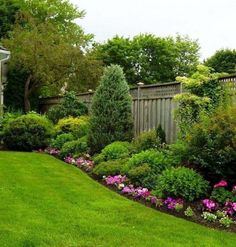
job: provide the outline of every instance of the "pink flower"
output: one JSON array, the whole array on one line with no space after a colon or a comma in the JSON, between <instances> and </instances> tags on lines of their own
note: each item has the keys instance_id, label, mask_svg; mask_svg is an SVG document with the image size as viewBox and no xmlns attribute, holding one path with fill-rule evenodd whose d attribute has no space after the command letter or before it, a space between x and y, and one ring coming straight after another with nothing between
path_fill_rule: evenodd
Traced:
<instances>
[{"instance_id":1,"label":"pink flower","mask_svg":"<svg viewBox=\"0 0 236 247\"><path fill-rule=\"evenodd\" d=\"M109 176L105 178L105 181L107 185L112 185L116 184L117 185L126 181L126 176L118 175L114 176Z\"/></svg>"},{"instance_id":2,"label":"pink flower","mask_svg":"<svg viewBox=\"0 0 236 247\"><path fill-rule=\"evenodd\" d=\"M216 207L216 203L213 201L209 199L204 199L202 202L205 207L210 211L215 209Z\"/></svg>"},{"instance_id":3,"label":"pink flower","mask_svg":"<svg viewBox=\"0 0 236 247\"><path fill-rule=\"evenodd\" d=\"M164 203L167 207L169 209L175 209L176 205L179 204L183 204L183 200L180 198L175 199L170 197L168 197L164 202Z\"/></svg>"},{"instance_id":4,"label":"pink flower","mask_svg":"<svg viewBox=\"0 0 236 247\"><path fill-rule=\"evenodd\" d=\"M225 180L221 180L220 182L214 185L214 188L223 187L227 187L228 184L227 183Z\"/></svg>"}]
</instances>

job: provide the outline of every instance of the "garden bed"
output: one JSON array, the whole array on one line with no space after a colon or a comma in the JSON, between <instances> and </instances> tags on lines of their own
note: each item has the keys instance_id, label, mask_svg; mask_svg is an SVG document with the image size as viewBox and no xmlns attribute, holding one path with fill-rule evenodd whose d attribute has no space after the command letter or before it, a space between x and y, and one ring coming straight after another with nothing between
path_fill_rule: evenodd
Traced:
<instances>
[{"instance_id":1,"label":"garden bed","mask_svg":"<svg viewBox=\"0 0 236 247\"><path fill-rule=\"evenodd\" d=\"M176 211L174 208L170 209L165 205L164 200L162 201L162 205L155 205L151 203L150 198L146 197L136 197L130 194L122 193L122 190L118 188L120 184L108 185L104 179L100 179L95 175L91 172L93 167L92 161L87 159L81 158L81 163L80 161L78 165L73 162L74 158L67 157L65 159L65 163L73 165L77 167L93 179L97 181L104 186L113 191L114 191L124 197L134 201L142 204L146 206L164 213L172 215L176 217L182 218L189 221L203 225L208 227L222 230L226 230L230 232L236 232L236 216L231 217L234 223L230 224L230 227L225 227L220 224L219 221L211 221L211 222L204 220L202 216L203 210L202 201L198 200L193 202L183 202L183 207L180 211ZM184 211L190 206L194 213L191 217L185 215ZM48 149L46 152L58 158L58 152ZM218 209L222 210L224 209L219 207ZM84 164L83 161L87 161Z\"/></svg>"}]
</instances>

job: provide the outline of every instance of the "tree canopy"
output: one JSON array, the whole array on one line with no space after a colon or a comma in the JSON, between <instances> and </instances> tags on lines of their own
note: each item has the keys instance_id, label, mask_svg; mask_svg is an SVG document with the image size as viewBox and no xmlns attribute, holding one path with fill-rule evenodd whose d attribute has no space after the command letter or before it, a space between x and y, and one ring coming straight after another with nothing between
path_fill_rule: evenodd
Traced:
<instances>
[{"instance_id":1,"label":"tree canopy","mask_svg":"<svg viewBox=\"0 0 236 247\"><path fill-rule=\"evenodd\" d=\"M180 75L183 76L187 76L192 74L199 60L199 50L200 48L196 40L192 40L188 37L178 35L174 38L170 37L163 38L150 34L141 34L132 38L133 39L117 36L102 44L99 44L95 47L94 52L97 58L103 61L104 65L116 64L120 65L124 70L127 80L130 84L134 84L140 81L150 84L160 82L174 81L176 76Z\"/></svg>"},{"instance_id":2,"label":"tree canopy","mask_svg":"<svg viewBox=\"0 0 236 247\"><path fill-rule=\"evenodd\" d=\"M30 110L30 96L36 91L40 91L45 95L58 94L62 86L66 84L68 88L77 89L84 89L88 80L91 86L95 86L101 73L101 65L87 52L87 48L92 40L92 35L84 33L83 29L75 23L75 19L84 17L84 12L79 10L68 1L58 0L26 0L22 3L21 10L17 15L16 21L12 30L8 33L9 37L2 40L4 46L11 50L12 56L9 65L11 70L20 67L24 74L24 97L24 104L26 112ZM88 68L86 71L85 66Z\"/></svg>"},{"instance_id":3,"label":"tree canopy","mask_svg":"<svg viewBox=\"0 0 236 247\"><path fill-rule=\"evenodd\" d=\"M222 49L217 51L216 50L215 54L208 58L205 62L206 66L208 66L214 69L215 72L221 72L230 73L228 74L236 73L236 51L234 48L233 50L227 49Z\"/></svg>"}]
</instances>

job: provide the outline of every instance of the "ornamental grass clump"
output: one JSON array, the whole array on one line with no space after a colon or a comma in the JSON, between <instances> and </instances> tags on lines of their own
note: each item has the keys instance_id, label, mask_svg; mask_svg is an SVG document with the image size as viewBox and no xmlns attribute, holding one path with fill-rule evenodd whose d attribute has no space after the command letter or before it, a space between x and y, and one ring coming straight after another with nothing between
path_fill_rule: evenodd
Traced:
<instances>
[{"instance_id":1,"label":"ornamental grass clump","mask_svg":"<svg viewBox=\"0 0 236 247\"><path fill-rule=\"evenodd\" d=\"M90 149L91 154L99 153L104 147L111 143L115 141L130 141L133 137L133 123L131 109L131 105L132 101L131 97L129 93L129 87L125 79L125 76L121 67L117 65L112 65L106 68L103 76L93 98L92 104L91 123L91 127L89 132L88 141Z\"/></svg>"}]
</instances>

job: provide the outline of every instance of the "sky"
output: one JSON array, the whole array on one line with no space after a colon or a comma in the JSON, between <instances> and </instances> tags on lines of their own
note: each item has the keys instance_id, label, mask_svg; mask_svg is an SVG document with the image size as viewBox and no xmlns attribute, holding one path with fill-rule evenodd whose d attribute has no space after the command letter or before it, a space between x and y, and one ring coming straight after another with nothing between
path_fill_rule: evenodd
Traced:
<instances>
[{"instance_id":1,"label":"sky","mask_svg":"<svg viewBox=\"0 0 236 247\"><path fill-rule=\"evenodd\" d=\"M224 48L236 49L236 0L69 0L81 9L86 10L86 15L82 20L78 20L78 24L82 26L87 33L91 33L95 35L95 40L101 42L113 37L117 34L121 36L132 37L141 33L152 33L161 37L170 36L174 36L178 33L182 35L187 35L192 39L197 39L201 47L201 58L204 59L214 54L215 51Z\"/></svg>"}]
</instances>

